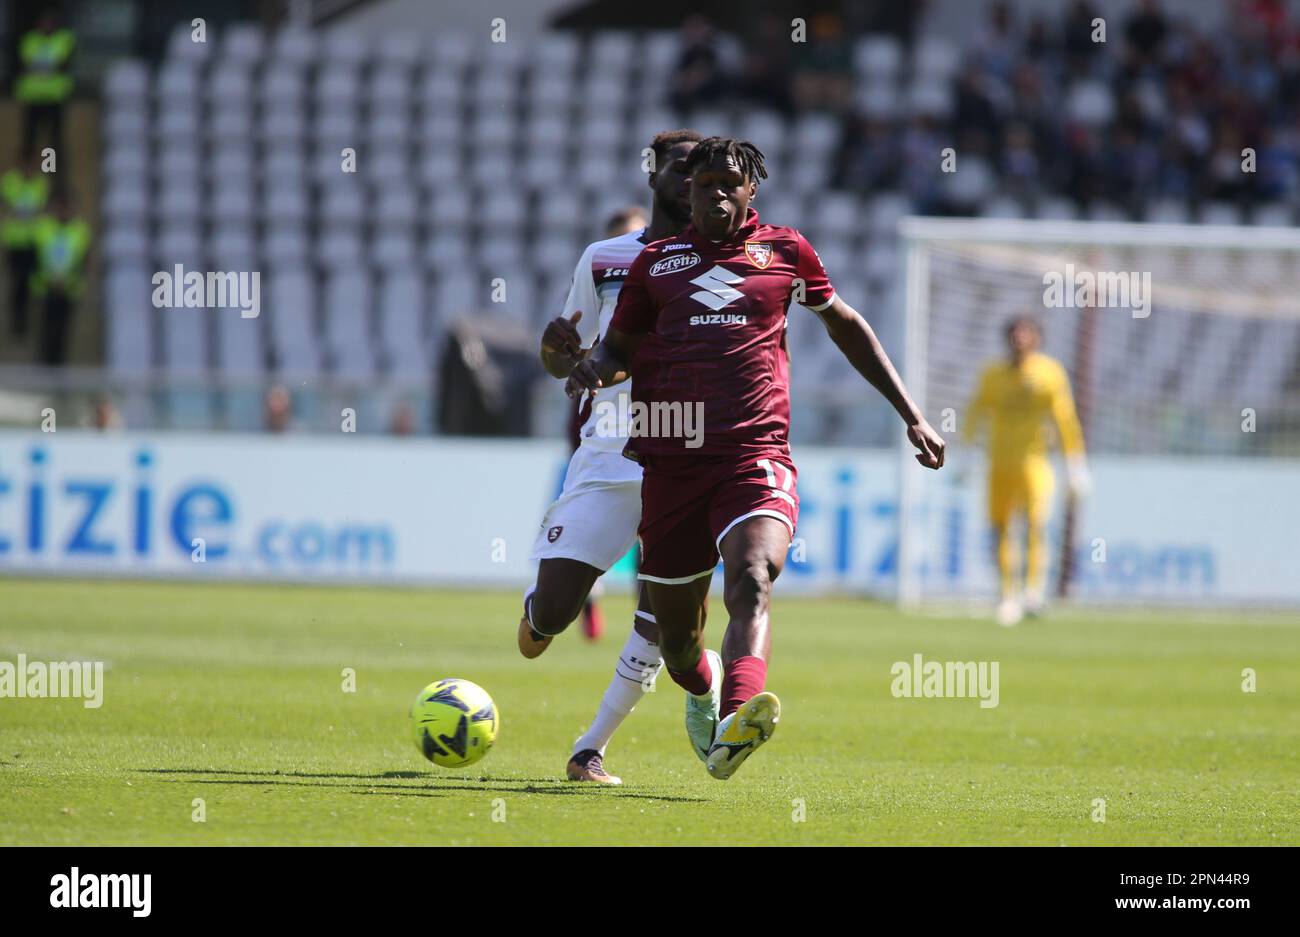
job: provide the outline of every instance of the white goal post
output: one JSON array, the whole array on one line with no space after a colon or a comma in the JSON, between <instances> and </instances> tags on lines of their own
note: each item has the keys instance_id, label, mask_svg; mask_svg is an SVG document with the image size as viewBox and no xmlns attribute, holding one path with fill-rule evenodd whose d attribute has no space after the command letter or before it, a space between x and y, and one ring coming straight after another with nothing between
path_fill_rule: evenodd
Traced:
<instances>
[{"instance_id":1,"label":"white goal post","mask_svg":"<svg viewBox=\"0 0 1300 937\"><path fill-rule=\"evenodd\" d=\"M1005 354L1004 325L1015 316L1032 315L1043 324L1044 352L1063 363L1071 380L1094 479L1091 495L1075 509L1065 496L1065 476L1058 470L1050 537L1049 593L1088 602L1203 604L1300 604L1300 576L1288 575L1278 556L1290 534L1276 529L1300 518L1300 348L1300 231L1287 228L974 218L907 217L900 222L905 278L902 377L929 420L950 443L948 465L936 474L920 469L905 438L900 442L897 580L900 605L993 600L997 582L986 517L983 451L962 443L964 414L983 366Z\"/></svg>"}]
</instances>

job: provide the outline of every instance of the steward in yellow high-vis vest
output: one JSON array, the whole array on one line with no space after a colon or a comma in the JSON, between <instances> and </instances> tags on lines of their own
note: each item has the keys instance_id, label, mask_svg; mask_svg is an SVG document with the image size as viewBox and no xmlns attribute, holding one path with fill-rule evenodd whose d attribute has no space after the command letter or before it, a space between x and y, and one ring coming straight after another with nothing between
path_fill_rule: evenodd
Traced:
<instances>
[{"instance_id":1,"label":"steward in yellow high-vis vest","mask_svg":"<svg viewBox=\"0 0 1300 937\"><path fill-rule=\"evenodd\" d=\"M33 293L44 301L39 360L47 365L62 365L66 359L67 336L74 307L84 289L85 268L91 237L89 224L73 215L70 201L57 195L52 201L53 213L44 215L35 223L35 239L37 264L32 283Z\"/></svg>"},{"instance_id":2,"label":"steward in yellow high-vis vest","mask_svg":"<svg viewBox=\"0 0 1300 937\"><path fill-rule=\"evenodd\" d=\"M35 270L35 222L46 207L49 195L48 177L40 172L34 159L29 159L19 168L10 169L0 179L0 241L5 251L10 287L10 331L17 340L26 337L31 278Z\"/></svg>"},{"instance_id":3,"label":"steward in yellow high-vis vest","mask_svg":"<svg viewBox=\"0 0 1300 937\"><path fill-rule=\"evenodd\" d=\"M13 94L24 110L23 153L31 156L37 151L37 135L42 126L48 127L48 145L59 151L62 147L63 108L73 89L73 80L69 67L76 41L71 30L59 28L52 14L43 15L37 27L23 35L19 43L19 73Z\"/></svg>"}]
</instances>

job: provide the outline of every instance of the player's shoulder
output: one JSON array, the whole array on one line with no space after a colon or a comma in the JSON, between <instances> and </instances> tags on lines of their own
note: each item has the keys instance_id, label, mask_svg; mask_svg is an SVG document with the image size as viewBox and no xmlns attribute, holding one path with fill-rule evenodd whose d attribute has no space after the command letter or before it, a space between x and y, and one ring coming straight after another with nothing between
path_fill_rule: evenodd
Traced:
<instances>
[{"instance_id":1,"label":"player's shoulder","mask_svg":"<svg viewBox=\"0 0 1300 937\"><path fill-rule=\"evenodd\" d=\"M680 232L669 236L646 243L643 248L643 253L648 255L661 256L679 251L692 250L695 246L687 236Z\"/></svg>"},{"instance_id":2,"label":"player's shoulder","mask_svg":"<svg viewBox=\"0 0 1300 937\"><path fill-rule=\"evenodd\" d=\"M1034 358L1033 364L1040 373L1055 379L1067 379L1067 372L1063 364L1058 359L1039 351Z\"/></svg>"},{"instance_id":3,"label":"player's shoulder","mask_svg":"<svg viewBox=\"0 0 1300 937\"><path fill-rule=\"evenodd\" d=\"M808 241L796 227L760 222L751 235L746 240L751 241L761 241L796 244Z\"/></svg>"},{"instance_id":4,"label":"player's shoulder","mask_svg":"<svg viewBox=\"0 0 1300 937\"><path fill-rule=\"evenodd\" d=\"M583 260L596 265L608 262L625 264L635 257L645 246L640 239L642 231L636 231L591 242L584 250Z\"/></svg>"}]
</instances>

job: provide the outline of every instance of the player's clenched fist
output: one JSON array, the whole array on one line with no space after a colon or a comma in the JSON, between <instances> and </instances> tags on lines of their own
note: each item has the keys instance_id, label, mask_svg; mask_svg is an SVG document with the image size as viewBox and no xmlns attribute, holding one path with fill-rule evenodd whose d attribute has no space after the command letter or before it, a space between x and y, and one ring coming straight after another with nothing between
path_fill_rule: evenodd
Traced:
<instances>
[{"instance_id":1,"label":"player's clenched fist","mask_svg":"<svg viewBox=\"0 0 1300 937\"><path fill-rule=\"evenodd\" d=\"M907 434L912 445L919 450L916 456L917 461L923 466L934 469L938 469L944 464L945 442L925 420L921 421L908 427Z\"/></svg>"},{"instance_id":2,"label":"player's clenched fist","mask_svg":"<svg viewBox=\"0 0 1300 937\"><path fill-rule=\"evenodd\" d=\"M568 319L562 316L556 317L546 326L542 338L542 344L544 348L555 353L563 354L575 359L581 356L582 348L582 339L576 327L582 316L582 311L578 310Z\"/></svg>"},{"instance_id":3,"label":"player's clenched fist","mask_svg":"<svg viewBox=\"0 0 1300 937\"><path fill-rule=\"evenodd\" d=\"M567 395L571 398L576 398L585 392L592 392L604 385L597 371L590 358L585 358L577 363L571 372L566 382L565 389Z\"/></svg>"}]
</instances>

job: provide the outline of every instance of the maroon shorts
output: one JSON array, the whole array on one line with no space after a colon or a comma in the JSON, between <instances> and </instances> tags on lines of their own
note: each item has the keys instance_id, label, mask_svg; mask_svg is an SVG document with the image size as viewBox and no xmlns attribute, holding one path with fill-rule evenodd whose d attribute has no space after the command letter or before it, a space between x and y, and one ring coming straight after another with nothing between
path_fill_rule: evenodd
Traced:
<instances>
[{"instance_id":1,"label":"maroon shorts","mask_svg":"<svg viewBox=\"0 0 1300 937\"><path fill-rule=\"evenodd\" d=\"M798 516L797 473L787 452L758 453L743 455L643 455L642 514L638 531L642 550L639 579L671 584L685 583L711 574L719 561L719 542L739 521L756 516L772 516L785 522L793 536Z\"/></svg>"}]
</instances>

